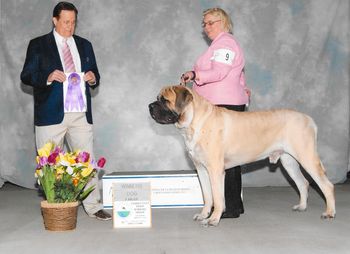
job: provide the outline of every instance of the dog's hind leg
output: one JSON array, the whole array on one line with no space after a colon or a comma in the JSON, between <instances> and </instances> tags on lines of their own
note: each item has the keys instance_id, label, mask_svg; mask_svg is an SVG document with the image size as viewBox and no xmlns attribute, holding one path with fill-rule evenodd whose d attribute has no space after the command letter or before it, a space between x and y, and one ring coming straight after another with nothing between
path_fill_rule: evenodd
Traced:
<instances>
[{"instance_id":1,"label":"dog's hind leg","mask_svg":"<svg viewBox=\"0 0 350 254\"><path fill-rule=\"evenodd\" d=\"M197 167L197 172L201 186L204 202L204 206L201 212L202 213L196 214L194 215L193 219L197 221L202 221L207 218L209 217L211 210L213 206L213 201L211 188L209 176L207 171L205 167L196 163L195 162L196 169Z\"/></svg>"},{"instance_id":2,"label":"dog's hind leg","mask_svg":"<svg viewBox=\"0 0 350 254\"><path fill-rule=\"evenodd\" d=\"M325 173L325 170L317 154L311 157L305 157L303 153L299 161L304 168L317 184L321 190L326 200L326 211L322 214L321 219L330 219L335 218L336 211L335 210L335 206L334 187L332 183L328 179ZM311 160L307 158L312 158Z\"/></svg>"},{"instance_id":3,"label":"dog's hind leg","mask_svg":"<svg viewBox=\"0 0 350 254\"><path fill-rule=\"evenodd\" d=\"M335 217L335 205L334 188L333 184L329 181L325 173L325 170L323 166L317 153L317 147L316 143L317 137L317 128L315 124L311 118L305 118L306 120L300 127L297 131L300 135L294 135L293 139L291 139L289 143L293 145L291 151L293 156L314 180L321 190L326 200L326 211L322 214L321 218L331 219Z\"/></svg>"},{"instance_id":4,"label":"dog's hind leg","mask_svg":"<svg viewBox=\"0 0 350 254\"><path fill-rule=\"evenodd\" d=\"M296 211L305 211L307 207L308 190L309 184L307 180L305 178L300 170L300 167L298 162L290 155L286 153L285 153L281 155L280 159L283 166L289 175L295 183L299 191L300 198L299 203L298 205L293 206L293 210Z\"/></svg>"}]
</instances>

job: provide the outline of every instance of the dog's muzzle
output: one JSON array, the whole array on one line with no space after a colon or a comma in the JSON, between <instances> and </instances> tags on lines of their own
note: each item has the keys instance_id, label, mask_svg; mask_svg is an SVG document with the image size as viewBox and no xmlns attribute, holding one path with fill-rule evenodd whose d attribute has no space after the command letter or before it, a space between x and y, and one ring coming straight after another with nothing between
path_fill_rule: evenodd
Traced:
<instances>
[{"instance_id":1,"label":"dog's muzzle","mask_svg":"<svg viewBox=\"0 0 350 254\"><path fill-rule=\"evenodd\" d=\"M154 101L153 103L149 104L149 111L151 116L157 123L164 124L172 124L176 123L179 119L179 115L175 112L171 110L168 109L164 104L159 101Z\"/></svg>"}]
</instances>

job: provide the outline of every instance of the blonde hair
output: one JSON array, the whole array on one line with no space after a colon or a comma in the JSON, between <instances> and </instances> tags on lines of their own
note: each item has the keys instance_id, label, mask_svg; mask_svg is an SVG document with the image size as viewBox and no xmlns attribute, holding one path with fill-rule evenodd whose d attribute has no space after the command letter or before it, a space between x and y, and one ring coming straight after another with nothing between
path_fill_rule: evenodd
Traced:
<instances>
[{"instance_id":1,"label":"blonde hair","mask_svg":"<svg viewBox=\"0 0 350 254\"><path fill-rule=\"evenodd\" d=\"M205 10L203 13L203 18L208 14L218 17L222 21L223 27L223 28L226 32L233 33L233 24L230 17L223 9L219 8L212 8Z\"/></svg>"}]
</instances>

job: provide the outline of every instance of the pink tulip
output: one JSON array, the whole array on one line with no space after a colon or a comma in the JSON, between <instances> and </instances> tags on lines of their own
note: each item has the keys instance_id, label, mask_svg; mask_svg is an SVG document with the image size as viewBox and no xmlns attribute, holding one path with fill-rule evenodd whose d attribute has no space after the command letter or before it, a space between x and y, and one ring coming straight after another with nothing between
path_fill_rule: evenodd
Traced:
<instances>
[{"instance_id":1,"label":"pink tulip","mask_svg":"<svg viewBox=\"0 0 350 254\"><path fill-rule=\"evenodd\" d=\"M48 163L51 165L55 165L56 163L56 158L57 158L59 154L58 152L54 152L50 154L48 158Z\"/></svg>"},{"instance_id":2,"label":"pink tulip","mask_svg":"<svg viewBox=\"0 0 350 254\"><path fill-rule=\"evenodd\" d=\"M103 168L106 162L106 159L103 157L102 157L98 160L97 165L99 168Z\"/></svg>"},{"instance_id":3,"label":"pink tulip","mask_svg":"<svg viewBox=\"0 0 350 254\"><path fill-rule=\"evenodd\" d=\"M61 153L64 153L64 149L63 151L59 146L56 146L53 152L54 153L59 153L57 154Z\"/></svg>"}]
</instances>

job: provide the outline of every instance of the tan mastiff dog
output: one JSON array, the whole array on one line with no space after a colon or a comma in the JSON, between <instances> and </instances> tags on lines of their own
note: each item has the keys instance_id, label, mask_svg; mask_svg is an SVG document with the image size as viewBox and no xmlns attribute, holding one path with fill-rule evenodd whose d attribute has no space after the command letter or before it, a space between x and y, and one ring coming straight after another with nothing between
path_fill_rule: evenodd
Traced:
<instances>
[{"instance_id":1,"label":"tan mastiff dog","mask_svg":"<svg viewBox=\"0 0 350 254\"><path fill-rule=\"evenodd\" d=\"M276 163L280 159L283 166L295 183L300 193L300 202L292 208L297 211L304 211L307 207L308 188L309 184L299 169L299 163L317 183L323 193L326 200L326 211L322 214L322 218L335 218L335 201L333 184L326 178L325 170L321 162L316 149L316 136L317 128L313 120L307 115L291 110L275 110L260 112L235 112L213 105L194 91L184 86L177 85L163 88L155 101L149 105L150 114L155 121L162 124L174 124L181 132L185 140L186 147L197 170L202 189L204 200L204 206L200 214L196 214L194 218L206 226L217 226L224 208L224 179L225 169L263 159L269 157L270 162Z\"/></svg>"}]
</instances>

